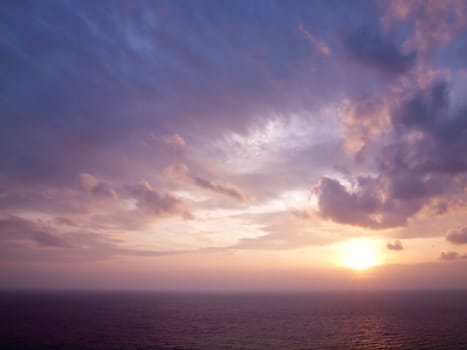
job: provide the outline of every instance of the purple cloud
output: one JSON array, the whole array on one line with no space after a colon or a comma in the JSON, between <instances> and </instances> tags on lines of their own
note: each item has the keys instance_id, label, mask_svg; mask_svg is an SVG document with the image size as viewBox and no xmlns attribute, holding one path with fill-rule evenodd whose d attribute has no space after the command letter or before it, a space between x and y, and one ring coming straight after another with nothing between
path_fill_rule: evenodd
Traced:
<instances>
[{"instance_id":1,"label":"purple cloud","mask_svg":"<svg viewBox=\"0 0 467 350\"><path fill-rule=\"evenodd\" d=\"M54 217L54 222L59 225L72 226L70 227L76 226L76 223L72 220L70 218L64 217L56 217L55 219Z\"/></svg>"},{"instance_id":2,"label":"purple cloud","mask_svg":"<svg viewBox=\"0 0 467 350\"><path fill-rule=\"evenodd\" d=\"M174 150L179 152L184 150L186 146L186 142L183 137L178 134L166 134L168 135L163 135L161 138L161 142L168 147Z\"/></svg>"},{"instance_id":3,"label":"purple cloud","mask_svg":"<svg viewBox=\"0 0 467 350\"><path fill-rule=\"evenodd\" d=\"M142 182L136 185L128 185L126 188L126 195L132 198L136 199L136 204L139 209L152 215L158 217L158 216L177 215L187 219L192 218L192 214L189 211L184 201L168 193L161 193L155 189L147 182Z\"/></svg>"},{"instance_id":4,"label":"purple cloud","mask_svg":"<svg viewBox=\"0 0 467 350\"><path fill-rule=\"evenodd\" d=\"M392 242L388 242L386 245L387 249L389 250L396 251L400 251L404 249L402 244L399 240L395 240Z\"/></svg>"},{"instance_id":5,"label":"purple cloud","mask_svg":"<svg viewBox=\"0 0 467 350\"><path fill-rule=\"evenodd\" d=\"M39 262L52 261L63 261L76 262L104 260L119 256L150 257L181 254L191 252L186 250L167 250L133 249L121 245L122 241L113 239L105 232L84 231L74 227L75 231L60 232L60 227L45 223L39 220L31 220L16 216L7 216L0 219L0 260L5 261ZM29 242L35 243L36 247L32 246Z\"/></svg>"},{"instance_id":6,"label":"purple cloud","mask_svg":"<svg viewBox=\"0 0 467 350\"><path fill-rule=\"evenodd\" d=\"M438 225L452 228L451 217L461 222L467 199L467 133L463 39L455 36L466 29L459 2L450 0L437 7L435 2L355 2L299 1L292 6L279 1L137 2L127 10L112 2L0 2L0 221L1 259L19 261L84 261L114 258L118 256L150 257L188 252L187 245L206 246L206 254L211 243L229 241L227 249L254 249L284 250L334 242L362 234L359 230L348 230L320 221L321 217L342 224L377 230L420 224L420 235L428 235L425 224L439 235ZM465 244L464 229L447 233L446 239L453 244ZM232 243L236 222L250 225L245 235ZM379 238L402 237L401 233L373 232ZM147 243L146 234L154 234L153 247L132 249ZM386 243L389 250L403 250L398 240ZM456 252L445 252L444 259L461 259ZM307 191L314 183L312 201L306 203ZM431 225L431 215L436 215L436 225Z\"/></svg>"},{"instance_id":7,"label":"purple cloud","mask_svg":"<svg viewBox=\"0 0 467 350\"><path fill-rule=\"evenodd\" d=\"M407 91L407 96L400 96L392 102L389 115L389 125L384 133L378 137L367 137L361 150L357 155L357 162L366 157L375 156L376 175L357 177L353 189L346 188L336 180L324 177L314 188L322 215L337 222L372 228L385 228L405 225L407 220L433 201L441 199L446 209L439 211L441 215L447 210L449 201L462 198L462 193L457 189L467 185L467 160L464 155L467 151L467 120L463 117L466 106L450 103L447 82L436 81L429 86L421 89L417 88ZM372 149L378 149L378 154L373 154Z\"/></svg>"},{"instance_id":8,"label":"purple cloud","mask_svg":"<svg viewBox=\"0 0 467 350\"><path fill-rule=\"evenodd\" d=\"M450 251L446 252L441 252L440 257L441 260L450 261L454 261L460 259L467 259L467 254L461 255L457 252L453 251Z\"/></svg>"},{"instance_id":9,"label":"purple cloud","mask_svg":"<svg viewBox=\"0 0 467 350\"><path fill-rule=\"evenodd\" d=\"M84 190L94 196L99 197L112 199L116 199L117 195L113 189L106 183L98 179L94 176L90 174L86 173L80 173L78 176L81 185Z\"/></svg>"},{"instance_id":10,"label":"purple cloud","mask_svg":"<svg viewBox=\"0 0 467 350\"><path fill-rule=\"evenodd\" d=\"M382 229L390 227L405 225L407 218L419 210L422 205L418 202L413 202L391 199L383 199L383 193L380 182L376 179L366 178L359 178L355 190L351 191L346 188L336 180L325 177L323 177L311 192L317 196L320 213L324 217L340 223L377 229Z\"/></svg>"},{"instance_id":11,"label":"purple cloud","mask_svg":"<svg viewBox=\"0 0 467 350\"><path fill-rule=\"evenodd\" d=\"M247 197L239 188L232 184L220 184L199 176L192 174L187 166L183 164L179 164L175 165L172 165L165 169L166 176L172 179L179 180L190 184L200 188L206 190L226 196L241 202L245 201Z\"/></svg>"},{"instance_id":12,"label":"purple cloud","mask_svg":"<svg viewBox=\"0 0 467 350\"><path fill-rule=\"evenodd\" d=\"M460 245L463 244L467 244L467 227L464 228L459 230L453 230L447 233L446 238L446 240L454 244Z\"/></svg>"},{"instance_id":13,"label":"purple cloud","mask_svg":"<svg viewBox=\"0 0 467 350\"><path fill-rule=\"evenodd\" d=\"M66 248L71 247L70 242L62 236L58 234L50 227L38 221L27 220L17 216L9 216L0 218L0 240L9 241L20 241L29 240L34 242L43 247L51 247Z\"/></svg>"},{"instance_id":14,"label":"purple cloud","mask_svg":"<svg viewBox=\"0 0 467 350\"><path fill-rule=\"evenodd\" d=\"M404 53L389 39L381 37L378 33L373 32L367 28L361 28L357 30L342 36L342 41L345 49L349 54L351 58L363 66L374 69L387 74L398 74L403 73L410 69L416 62L416 52Z\"/></svg>"},{"instance_id":15,"label":"purple cloud","mask_svg":"<svg viewBox=\"0 0 467 350\"><path fill-rule=\"evenodd\" d=\"M458 260L456 259L460 256L459 255L457 252L451 251L447 251L449 252L441 252L440 257L443 260L449 261Z\"/></svg>"}]
</instances>

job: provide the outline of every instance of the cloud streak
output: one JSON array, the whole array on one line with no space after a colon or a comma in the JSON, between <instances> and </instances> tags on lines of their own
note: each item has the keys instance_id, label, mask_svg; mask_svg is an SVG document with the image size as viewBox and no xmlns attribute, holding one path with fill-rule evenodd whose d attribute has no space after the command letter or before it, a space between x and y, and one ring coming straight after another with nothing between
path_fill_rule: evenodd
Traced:
<instances>
[{"instance_id":1,"label":"cloud streak","mask_svg":"<svg viewBox=\"0 0 467 350\"><path fill-rule=\"evenodd\" d=\"M315 48L318 52L323 55L328 56L332 53L330 49L326 44L319 40L308 31L304 28L303 24L301 24L300 23L299 30L305 37Z\"/></svg>"},{"instance_id":2,"label":"cloud streak","mask_svg":"<svg viewBox=\"0 0 467 350\"><path fill-rule=\"evenodd\" d=\"M247 197L239 188L234 185L230 184L222 184L214 182L206 178L201 177L197 175L192 174L188 167L184 164L178 164L169 166L165 170L165 174L168 178L184 182L202 189L225 196L229 197L240 202L246 201Z\"/></svg>"},{"instance_id":3,"label":"cloud streak","mask_svg":"<svg viewBox=\"0 0 467 350\"><path fill-rule=\"evenodd\" d=\"M160 193L147 182L142 182L135 185L128 185L126 188L126 192L129 197L136 199L136 204L139 209L153 216L158 217L173 215L178 215L186 219L190 219L193 217L182 200L168 193Z\"/></svg>"},{"instance_id":4,"label":"cloud streak","mask_svg":"<svg viewBox=\"0 0 467 350\"><path fill-rule=\"evenodd\" d=\"M68 240L55 232L52 228L38 221L32 221L16 216L9 216L0 218L0 239L4 241L27 241L29 240L34 242L39 246L43 247L62 248L68 248L72 246Z\"/></svg>"}]
</instances>

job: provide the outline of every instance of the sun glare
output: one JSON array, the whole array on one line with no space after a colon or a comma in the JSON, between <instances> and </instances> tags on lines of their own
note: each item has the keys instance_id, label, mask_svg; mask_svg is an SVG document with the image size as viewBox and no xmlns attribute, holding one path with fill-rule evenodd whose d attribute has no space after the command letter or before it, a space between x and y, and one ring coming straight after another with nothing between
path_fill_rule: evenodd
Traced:
<instances>
[{"instance_id":1,"label":"sun glare","mask_svg":"<svg viewBox=\"0 0 467 350\"><path fill-rule=\"evenodd\" d=\"M368 242L362 241L356 241L350 243L347 245L343 254L342 262L344 266L352 269L359 270L364 270L376 265L379 263L379 259L374 249Z\"/></svg>"}]
</instances>

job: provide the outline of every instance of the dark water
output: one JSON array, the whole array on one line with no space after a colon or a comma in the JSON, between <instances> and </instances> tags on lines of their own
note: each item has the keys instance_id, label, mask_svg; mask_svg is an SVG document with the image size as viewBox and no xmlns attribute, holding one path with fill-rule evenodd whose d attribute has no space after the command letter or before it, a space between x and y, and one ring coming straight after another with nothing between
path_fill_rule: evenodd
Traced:
<instances>
[{"instance_id":1,"label":"dark water","mask_svg":"<svg viewBox=\"0 0 467 350\"><path fill-rule=\"evenodd\" d=\"M467 349L467 292L344 293L318 294L241 294L235 295L123 293L19 293L0 293L0 348L5 349Z\"/></svg>"}]
</instances>

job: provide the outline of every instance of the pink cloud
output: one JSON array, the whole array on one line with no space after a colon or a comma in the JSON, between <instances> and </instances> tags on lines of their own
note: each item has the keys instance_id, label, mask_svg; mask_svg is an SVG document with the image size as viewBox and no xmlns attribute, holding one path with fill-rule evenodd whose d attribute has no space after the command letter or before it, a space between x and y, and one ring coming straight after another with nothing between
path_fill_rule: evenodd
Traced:
<instances>
[{"instance_id":1,"label":"pink cloud","mask_svg":"<svg viewBox=\"0 0 467 350\"><path fill-rule=\"evenodd\" d=\"M400 251L404 249L402 244L399 240L395 240L395 241L386 243L386 246L388 250L396 251Z\"/></svg>"},{"instance_id":2,"label":"pink cloud","mask_svg":"<svg viewBox=\"0 0 467 350\"><path fill-rule=\"evenodd\" d=\"M183 137L178 134L169 134L161 137L161 142L165 145L177 151L183 151L186 147L186 142Z\"/></svg>"},{"instance_id":3,"label":"pink cloud","mask_svg":"<svg viewBox=\"0 0 467 350\"><path fill-rule=\"evenodd\" d=\"M304 28L303 24L299 24L299 30L305 37L314 47L315 49L323 55L328 56L332 53L329 47L323 42L318 39L308 31Z\"/></svg>"}]
</instances>

